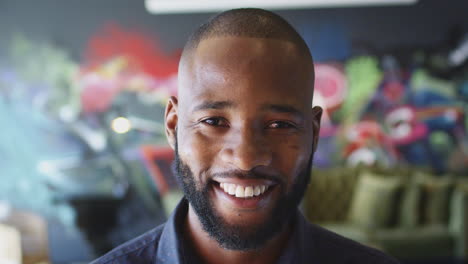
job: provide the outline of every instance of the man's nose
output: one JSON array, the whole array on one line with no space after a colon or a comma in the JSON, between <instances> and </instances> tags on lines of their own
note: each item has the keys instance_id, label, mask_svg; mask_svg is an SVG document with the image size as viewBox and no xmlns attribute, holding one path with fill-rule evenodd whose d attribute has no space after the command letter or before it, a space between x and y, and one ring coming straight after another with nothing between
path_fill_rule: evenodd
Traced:
<instances>
[{"instance_id":1,"label":"man's nose","mask_svg":"<svg viewBox=\"0 0 468 264\"><path fill-rule=\"evenodd\" d=\"M222 161L234 166L240 170L248 171L258 166L267 166L271 164L272 160L272 155L271 150L264 137L258 132L251 130L245 129L241 130L233 131L228 141L220 154Z\"/></svg>"}]
</instances>

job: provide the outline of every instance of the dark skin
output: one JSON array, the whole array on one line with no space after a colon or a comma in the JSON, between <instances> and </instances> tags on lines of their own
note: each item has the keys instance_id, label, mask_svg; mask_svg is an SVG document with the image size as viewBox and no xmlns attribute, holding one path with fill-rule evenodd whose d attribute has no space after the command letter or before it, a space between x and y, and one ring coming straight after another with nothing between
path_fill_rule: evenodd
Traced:
<instances>
[{"instance_id":1,"label":"dark skin","mask_svg":"<svg viewBox=\"0 0 468 264\"><path fill-rule=\"evenodd\" d=\"M318 107L311 108L313 88L312 64L293 43L284 40L227 36L202 40L192 54L182 60L179 70L179 98L172 97L167 104L166 113L166 132L170 145L174 148L177 128L178 149L181 160L189 166L199 187L225 180L243 185L243 179L214 179L210 175L235 171L245 172L254 170L261 173L280 176L284 181L283 189L289 191L299 172L305 168L317 144L320 119L322 110ZM193 208L189 205L185 229L188 237L205 263L272 263L278 259L291 233L291 225L286 225L280 233L269 241L260 249L249 251L236 251L223 248L205 232ZM245 208L220 195L214 191L210 193L210 198L217 212L227 223L249 227L260 226L271 215L271 211L279 197L279 188L272 188L271 193L253 207Z\"/></svg>"}]
</instances>

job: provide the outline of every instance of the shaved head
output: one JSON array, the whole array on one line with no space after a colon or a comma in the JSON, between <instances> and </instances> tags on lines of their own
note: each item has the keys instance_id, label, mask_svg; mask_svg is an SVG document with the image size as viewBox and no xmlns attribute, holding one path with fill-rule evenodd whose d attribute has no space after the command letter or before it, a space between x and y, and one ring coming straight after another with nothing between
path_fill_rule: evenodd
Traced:
<instances>
[{"instance_id":1,"label":"shaved head","mask_svg":"<svg viewBox=\"0 0 468 264\"><path fill-rule=\"evenodd\" d=\"M293 43L304 57L312 63L312 57L306 43L293 27L284 19L278 15L272 12L266 10L254 8L242 8L240 9L234 9L226 11L215 16L205 23L200 26L190 37L183 50L181 62L186 59L192 56L192 52L196 49L201 41L210 38L231 36L259 38L283 40Z\"/></svg>"}]
</instances>

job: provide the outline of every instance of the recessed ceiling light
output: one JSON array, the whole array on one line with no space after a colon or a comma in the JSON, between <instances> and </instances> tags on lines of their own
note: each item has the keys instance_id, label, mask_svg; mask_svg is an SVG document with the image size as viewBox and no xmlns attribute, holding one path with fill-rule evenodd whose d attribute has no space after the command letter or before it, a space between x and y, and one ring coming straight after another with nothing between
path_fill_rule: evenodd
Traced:
<instances>
[{"instance_id":1,"label":"recessed ceiling light","mask_svg":"<svg viewBox=\"0 0 468 264\"><path fill-rule=\"evenodd\" d=\"M392 5L409 5L417 3L419 0L238 0L234 1L230 0L145 0L145 4L146 8L150 13L157 14L184 13L209 12L216 12L235 8L246 7L251 7L269 9L287 9L310 8L321 8L344 7L369 6Z\"/></svg>"}]
</instances>

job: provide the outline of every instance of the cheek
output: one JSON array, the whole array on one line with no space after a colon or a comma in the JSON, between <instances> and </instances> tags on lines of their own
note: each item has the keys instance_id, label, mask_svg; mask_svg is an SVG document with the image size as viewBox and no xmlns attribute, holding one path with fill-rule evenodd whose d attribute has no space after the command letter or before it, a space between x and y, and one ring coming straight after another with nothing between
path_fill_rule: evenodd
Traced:
<instances>
[{"instance_id":1,"label":"cheek","mask_svg":"<svg viewBox=\"0 0 468 264\"><path fill-rule=\"evenodd\" d=\"M179 136L179 154L181 158L191 169L195 177L200 177L197 175L203 175L203 172L206 172L210 167L214 157L215 157L215 148L214 143L210 142L209 138L198 132L193 133L181 133Z\"/></svg>"},{"instance_id":2,"label":"cheek","mask_svg":"<svg viewBox=\"0 0 468 264\"><path fill-rule=\"evenodd\" d=\"M274 148L274 165L281 173L287 177L287 182L291 185L295 180L298 175L305 169L308 164L311 154L311 147L305 142L309 142L309 139L301 137L296 139L288 138L290 139L285 138L277 141L278 143Z\"/></svg>"}]
</instances>

